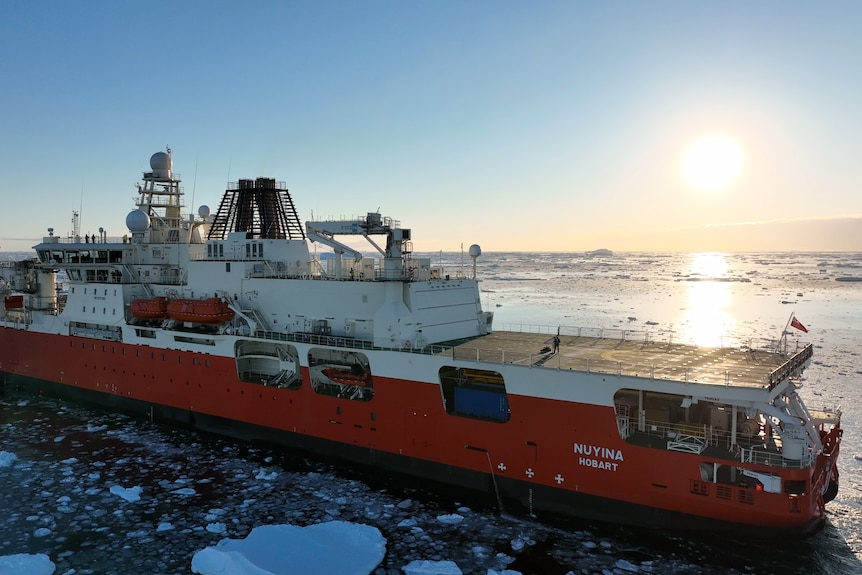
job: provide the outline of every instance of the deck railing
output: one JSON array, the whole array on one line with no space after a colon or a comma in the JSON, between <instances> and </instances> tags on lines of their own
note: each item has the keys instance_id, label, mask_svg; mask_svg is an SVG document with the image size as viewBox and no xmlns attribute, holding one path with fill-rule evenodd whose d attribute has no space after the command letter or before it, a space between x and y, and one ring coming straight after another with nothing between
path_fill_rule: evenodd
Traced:
<instances>
[{"instance_id":1,"label":"deck railing","mask_svg":"<svg viewBox=\"0 0 862 575\"><path fill-rule=\"evenodd\" d=\"M718 459L748 464L780 468L803 469L811 464L811 454L807 451L803 452L801 459L791 459L785 458L780 446L773 441L768 442L763 438L738 435L737 444L733 444L731 433L726 430L705 424L691 422L673 423L645 420L643 426L639 426L636 419L624 414L617 415L618 427L623 438L634 444L646 444L672 451L699 454Z\"/></svg>"},{"instance_id":2,"label":"deck railing","mask_svg":"<svg viewBox=\"0 0 862 575\"><path fill-rule=\"evenodd\" d=\"M813 344L807 344L804 348L796 353L784 364L769 374L769 386L771 390L774 386L781 382L811 359L813 355Z\"/></svg>"},{"instance_id":3,"label":"deck railing","mask_svg":"<svg viewBox=\"0 0 862 575\"><path fill-rule=\"evenodd\" d=\"M408 353L448 356L452 359L479 363L520 365L532 368L561 370L588 373L597 373L622 377L631 377L726 385L730 385L737 381L750 381L752 376L742 370L738 371L645 363L632 363L596 358L582 358L544 352L530 353L503 348L489 349L470 347L468 343L454 342L417 347L391 348L374 345L372 341L340 336L310 334L306 333L287 333L259 330L255 335L268 339L299 342L356 349L386 349ZM596 328L532 326L520 326L523 333L546 333L554 336L559 329L560 335L643 343L645 345L676 346L684 344L655 340L649 332L630 330L611 330ZM807 344L777 369L763 376L762 385L771 388L801 367L811 358L813 349L811 344ZM776 340L732 340L728 338L726 347L774 355Z\"/></svg>"}]
</instances>

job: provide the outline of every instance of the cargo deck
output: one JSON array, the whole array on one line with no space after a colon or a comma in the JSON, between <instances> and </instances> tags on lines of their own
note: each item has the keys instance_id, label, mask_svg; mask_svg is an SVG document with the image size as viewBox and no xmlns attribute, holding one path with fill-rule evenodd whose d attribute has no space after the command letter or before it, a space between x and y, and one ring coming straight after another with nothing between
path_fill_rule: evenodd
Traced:
<instances>
[{"instance_id":1,"label":"cargo deck","mask_svg":"<svg viewBox=\"0 0 862 575\"><path fill-rule=\"evenodd\" d=\"M529 365L539 367L678 381L756 388L771 388L811 358L812 352L811 345L800 346L800 350L785 354L743 345L736 347L710 347L637 339L561 334L558 353L553 352L553 334L506 331L498 331L463 343L441 352L459 359Z\"/></svg>"}]
</instances>

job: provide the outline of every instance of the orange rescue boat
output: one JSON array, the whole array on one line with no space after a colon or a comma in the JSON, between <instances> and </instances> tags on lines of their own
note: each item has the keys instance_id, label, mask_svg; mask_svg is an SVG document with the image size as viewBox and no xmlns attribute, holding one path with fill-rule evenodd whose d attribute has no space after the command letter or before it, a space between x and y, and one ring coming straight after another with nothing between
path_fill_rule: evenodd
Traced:
<instances>
[{"instance_id":1,"label":"orange rescue boat","mask_svg":"<svg viewBox=\"0 0 862 575\"><path fill-rule=\"evenodd\" d=\"M206 299L172 299L167 304L167 316L174 320L186 322L210 324L221 324L233 318L234 312L225 301L220 298L210 298Z\"/></svg>"},{"instance_id":2,"label":"orange rescue boat","mask_svg":"<svg viewBox=\"0 0 862 575\"><path fill-rule=\"evenodd\" d=\"M155 298L145 299L137 299L132 301L130 306L132 315L137 318L144 319L162 319L167 317L167 310L168 300L164 297L160 296Z\"/></svg>"},{"instance_id":3,"label":"orange rescue boat","mask_svg":"<svg viewBox=\"0 0 862 575\"><path fill-rule=\"evenodd\" d=\"M344 370L334 367L324 369L320 372L333 382L344 385L353 385L365 387L371 384L371 373L364 370L360 365L354 365L348 370Z\"/></svg>"}]
</instances>

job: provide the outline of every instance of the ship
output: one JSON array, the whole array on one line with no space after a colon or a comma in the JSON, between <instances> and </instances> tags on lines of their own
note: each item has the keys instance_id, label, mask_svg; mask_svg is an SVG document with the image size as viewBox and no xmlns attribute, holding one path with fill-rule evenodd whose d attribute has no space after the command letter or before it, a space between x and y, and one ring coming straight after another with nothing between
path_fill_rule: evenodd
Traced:
<instances>
[{"instance_id":1,"label":"ship","mask_svg":"<svg viewBox=\"0 0 862 575\"><path fill-rule=\"evenodd\" d=\"M507 511L547 520L572 518L654 528L723 532L767 538L798 538L814 534L825 524L826 504L836 496L839 478L837 462L842 432L840 409L808 409L800 396L801 374L812 363L813 345L783 337L766 345L745 344L710 347L660 340L646 333L560 326L517 330L495 330L493 313L482 308L476 262L483 252L475 243L468 249L472 264L448 271L413 251L412 231L376 210L353 218L302 222L286 184L266 176L229 182L217 209L185 213L181 180L169 149L152 155L121 238L81 234L75 217L71 234L60 237L50 227L31 258L0 263L0 374L5 395L40 394L249 441L259 441L342 461L349 465L495 498Z\"/></svg>"}]
</instances>

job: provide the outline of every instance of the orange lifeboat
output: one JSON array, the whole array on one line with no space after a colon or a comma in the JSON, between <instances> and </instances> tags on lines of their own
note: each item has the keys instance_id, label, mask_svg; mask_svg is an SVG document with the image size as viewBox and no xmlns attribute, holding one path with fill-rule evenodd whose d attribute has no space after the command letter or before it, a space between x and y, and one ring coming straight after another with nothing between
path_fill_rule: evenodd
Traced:
<instances>
[{"instance_id":1,"label":"orange lifeboat","mask_svg":"<svg viewBox=\"0 0 862 575\"><path fill-rule=\"evenodd\" d=\"M137 318L144 319L162 319L167 317L167 308L168 302L167 298L161 296L149 299L137 299L132 301L130 306L132 315Z\"/></svg>"},{"instance_id":2,"label":"orange lifeboat","mask_svg":"<svg viewBox=\"0 0 862 575\"><path fill-rule=\"evenodd\" d=\"M23 295L11 295L5 297L4 304L6 309L20 309L24 308L24 299Z\"/></svg>"},{"instance_id":3,"label":"orange lifeboat","mask_svg":"<svg viewBox=\"0 0 862 575\"><path fill-rule=\"evenodd\" d=\"M354 365L350 370L344 370L334 367L323 369L321 373L334 382L339 384L360 386L364 387L370 385L371 381L371 373L366 371L360 365Z\"/></svg>"},{"instance_id":4,"label":"orange lifeboat","mask_svg":"<svg viewBox=\"0 0 862 575\"><path fill-rule=\"evenodd\" d=\"M225 301L219 298L210 298L208 299L173 299L167 302L167 316L174 320L186 322L210 324L218 324L223 323L233 318L234 313Z\"/></svg>"}]
</instances>

